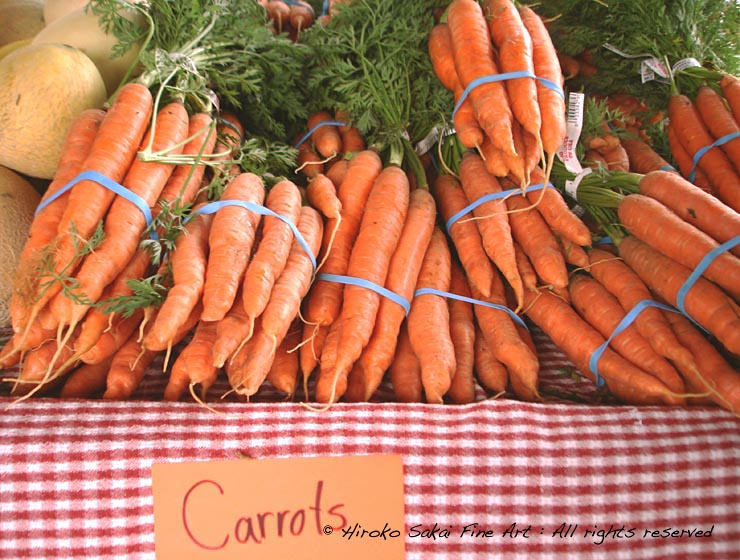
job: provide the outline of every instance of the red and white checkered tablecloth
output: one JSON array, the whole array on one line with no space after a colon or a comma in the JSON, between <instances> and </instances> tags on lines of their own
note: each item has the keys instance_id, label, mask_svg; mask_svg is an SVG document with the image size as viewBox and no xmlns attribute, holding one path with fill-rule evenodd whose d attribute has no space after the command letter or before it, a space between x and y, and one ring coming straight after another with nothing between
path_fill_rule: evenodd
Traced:
<instances>
[{"instance_id":1,"label":"red and white checkered tablecloth","mask_svg":"<svg viewBox=\"0 0 740 560\"><path fill-rule=\"evenodd\" d=\"M154 558L154 545L151 467L153 462L235 459L245 454L258 459L324 455L399 454L403 457L407 531L452 526L450 538L405 537L408 559L502 558L506 559L585 558L630 559L740 559L740 419L722 410L706 408L643 408L565 404L528 404L506 399L461 406L378 404L339 404L325 412L312 412L295 403L223 403L220 416L192 403L69 401L34 398L0 413L0 558ZM644 531L672 529L711 530L710 537L644 537ZM495 539L460 539L459 529L471 523L496 531ZM531 525L528 538L504 538L500 536L514 521L519 529ZM551 536L563 524L577 527L573 537ZM583 537L586 529L611 529L610 537ZM624 525L621 539L611 536Z\"/></svg>"}]
</instances>

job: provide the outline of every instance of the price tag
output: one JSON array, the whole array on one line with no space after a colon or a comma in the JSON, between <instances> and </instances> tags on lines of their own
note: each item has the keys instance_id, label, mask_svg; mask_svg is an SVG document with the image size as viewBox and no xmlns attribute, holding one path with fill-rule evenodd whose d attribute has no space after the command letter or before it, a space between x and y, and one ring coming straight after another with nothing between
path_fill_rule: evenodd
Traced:
<instances>
[{"instance_id":1,"label":"price tag","mask_svg":"<svg viewBox=\"0 0 740 560\"><path fill-rule=\"evenodd\" d=\"M584 99L585 97L583 93L575 92L570 92L568 100L566 135L560 149L558 150L557 154L559 158L564 164L567 170L573 173L578 173L583 169L576 155L576 148L581 134L583 123Z\"/></svg>"},{"instance_id":2,"label":"price tag","mask_svg":"<svg viewBox=\"0 0 740 560\"><path fill-rule=\"evenodd\" d=\"M225 560L250 558L271 559L376 559L403 560L405 553L405 538L402 458L397 455L371 455L367 456L325 457L153 464L152 470L156 556L158 560L202 559Z\"/></svg>"}]
</instances>

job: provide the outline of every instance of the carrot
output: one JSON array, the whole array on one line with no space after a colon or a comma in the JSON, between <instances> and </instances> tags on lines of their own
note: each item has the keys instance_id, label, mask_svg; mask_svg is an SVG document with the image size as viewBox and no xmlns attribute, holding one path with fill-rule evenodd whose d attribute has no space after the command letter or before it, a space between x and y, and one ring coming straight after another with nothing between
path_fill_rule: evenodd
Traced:
<instances>
[{"instance_id":1,"label":"carrot","mask_svg":"<svg viewBox=\"0 0 740 560\"><path fill-rule=\"evenodd\" d=\"M500 361L496 357L491 350L486 338L478 326L476 326L476 336L474 346L474 359L476 376L480 382L487 390L497 394L501 394L505 392L507 388L509 380L509 375L506 366Z\"/></svg>"},{"instance_id":2,"label":"carrot","mask_svg":"<svg viewBox=\"0 0 740 560\"><path fill-rule=\"evenodd\" d=\"M444 87L453 92L455 101L458 102L463 92L463 88L459 81L453 55L449 25L440 22L431 29L428 39L428 50L435 73ZM462 144L469 148L479 147L483 144L484 136L476 119L471 99L469 97L462 101L453 116L453 122L457 136Z\"/></svg>"},{"instance_id":3,"label":"carrot","mask_svg":"<svg viewBox=\"0 0 740 560\"><path fill-rule=\"evenodd\" d=\"M232 306L223 318L216 322L216 339L214 340L212 356L213 365L220 368L229 360L245 341L249 338L254 327L254 319L250 319L245 311L243 303L243 286L240 286L238 293Z\"/></svg>"},{"instance_id":4,"label":"carrot","mask_svg":"<svg viewBox=\"0 0 740 560\"><path fill-rule=\"evenodd\" d=\"M343 158L334 160L328 167L325 173L316 173L313 178L315 178L319 175L324 175L330 179L336 190L340 186L349 166L349 159L345 157Z\"/></svg>"},{"instance_id":5,"label":"carrot","mask_svg":"<svg viewBox=\"0 0 740 560\"><path fill-rule=\"evenodd\" d=\"M690 269L696 268L705 256L720 245L714 239L680 217L657 200L641 194L630 194L623 198L618 208L618 214L621 222L632 235L679 263ZM728 293L740 301L740 259L729 253L725 252L719 254L704 271L702 275L724 289Z\"/></svg>"},{"instance_id":6,"label":"carrot","mask_svg":"<svg viewBox=\"0 0 740 560\"><path fill-rule=\"evenodd\" d=\"M71 372L69 376L65 379L59 394L60 398L69 399L88 399L103 391L105 387L105 381L112 362L112 356L107 359L96 364L82 364Z\"/></svg>"},{"instance_id":7,"label":"carrot","mask_svg":"<svg viewBox=\"0 0 740 560\"><path fill-rule=\"evenodd\" d=\"M740 80L738 77L726 74L720 79L720 86L722 94L731 110L736 121L740 122Z\"/></svg>"},{"instance_id":8,"label":"carrot","mask_svg":"<svg viewBox=\"0 0 740 560\"><path fill-rule=\"evenodd\" d=\"M607 168L611 171L630 172L630 164L629 157L624 147L620 144L610 150L603 152L602 154Z\"/></svg>"},{"instance_id":9,"label":"carrot","mask_svg":"<svg viewBox=\"0 0 740 560\"><path fill-rule=\"evenodd\" d=\"M568 270L558 242L550 228L536 209L532 207L526 199L520 196L512 196L506 200L507 207L510 213L508 217L510 224L512 237L518 242L531 261L539 277L546 283L559 288L566 287L568 280ZM521 302L520 296L516 301Z\"/></svg>"},{"instance_id":10,"label":"carrot","mask_svg":"<svg viewBox=\"0 0 740 560\"><path fill-rule=\"evenodd\" d=\"M321 271L325 273L342 275L346 274L350 253L359 229L362 216L371 188L382 167L381 161L377 153L371 150L366 150L355 155L351 160L342 184L338 190L338 196L342 206L342 220L337 229L333 245L328 256L322 254L323 265ZM337 283L319 280L313 283L306 304L306 320L312 323L323 325L329 325L338 317L342 299L343 286ZM334 224L330 221L326 229L332 231Z\"/></svg>"},{"instance_id":11,"label":"carrot","mask_svg":"<svg viewBox=\"0 0 740 560\"><path fill-rule=\"evenodd\" d=\"M70 371L76 364L70 362L64 369L57 371L53 377L49 375L49 364L58 357L65 362L73 355L73 337L61 346L56 340L49 340L25 353L22 367L19 372L10 394L24 398L53 387L58 380L66 373Z\"/></svg>"},{"instance_id":12,"label":"carrot","mask_svg":"<svg viewBox=\"0 0 740 560\"><path fill-rule=\"evenodd\" d=\"M669 171L672 165L661 156L646 142L638 138L622 138L621 142L627 154L631 170L637 173L646 174L652 171L660 170Z\"/></svg>"},{"instance_id":13,"label":"carrot","mask_svg":"<svg viewBox=\"0 0 740 560\"><path fill-rule=\"evenodd\" d=\"M456 367L455 350L450 333L450 316L445 297L435 294L415 294L408 317L408 332L411 344L420 362L422 383L426 401L432 403L443 404L443 396L449 391ZM423 261L415 289L429 288L449 293L451 270L451 256L445 235L439 228L435 228Z\"/></svg>"},{"instance_id":14,"label":"carrot","mask_svg":"<svg viewBox=\"0 0 740 560\"><path fill-rule=\"evenodd\" d=\"M588 252L591 264L589 272L617 298L625 311L631 311L640 301L652 299L652 294L646 285L636 272L613 254L598 248L593 248ZM677 365L690 369L695 367L694 361L690 353L677 339L670 327L662 310L652 307L647 307L637 315L634 323L638 331L653 347L659 354L669 359Z\"/></svg>"},{"instance_id":15,"label":"carrot","mask_svg":"<svg viewBox=\"0 0 740 560\"><path fill-rule=\"evenodd\" d=\"M416 403L421 402L423 388L420 362L411 344L406 321L404 321L401 327L394 357L389 369L389 373L395 397L400 403Z\"/></svg>"},{"instance_id":16,"label":"carrot","mask_svg":"<svg viewBox=\"0 0 740 560\"><path fill-rule=\"evenodd\" d=\"M699 113L694 105L688 97L684 95L677 94L671 96L668 107L669 117L674 128L679 141L686 151L693 157L702 149L712 144L714 140L703 124ZM736 211L740 212L740 177L723 151L718 147L714 147L706 152L699 160L699 165L705 172L716 191L717 197Z\"/></svg>"},{"instance_id":17,"label":"carrot","mask_svg":"<svg viewBox=\"0 0 740 560\"><path fill-rule=\"evenodd\" d=\"M78 357L83 363L90 364L94 364L102 362L115 353L117 349L121 346L142 322L144 314L143 310L139 310L128 317L118 317L113 321L111 325L100 337L92 347Z\"/></svg>"},{"instance_id":18,"label":"carrot","mask_svg":"<svg viewBox=\"0 0 740 560\"><path fill-rule=\"evenodd\" d=\"M388 166L378 175L368 197L357 237L351 252L347 268L347 276L363 279L380 286L385 286L391 258L398 244L405 223L409 205L409 185L406 173L398 166ZM317 401L331 403L342 395L335 392L335 380L347 376L352 367L371 338L381 298L380 294L363 286L345 285L341 315L342 329L339 334L338 349L334 375L330 378L320 378L316 391ZM324 385L324 379L329 386Z\"/></svg>"},{"instance_id":19,"label":"carrot","mask_svg":"<svg viewBox=\"0 0 740 560\"><path fill-rule=\"evenodd\" d=\"M708 194L678 174L661 171L647 173L640 181L639 188L641 193L657 200L672 210L686 222L692 224L709 235L720 243L726 242L740 235L740 215L713 196ZM740 257L740 247L736 247L729 250L734 254Z\"/></svg>"},{"instance_id":20,"label":"carrot","mask_svg":"<svg viewBox=\"0 0 740 560\"><path fill-rule=\"evenodd\" d=\"M297 0L289 5L289 22L299 35L302 29L303 30L311 26L314 20L314 11L311 5L300 0Z\"/></svg>"},{"instance_id":21,"label":"carrot","mask_svg":"<svg viewBox=\"0 0 740 560\"><path fill-rule=\"evenodd\" d=\"M604 343L605 338L579 316L572 307L546 290L536 293L527 291L525 303L527 316L540 327L580 371L595 379L595 374L588 368L591 355ZM684 403L683 399L676 396L658 379L627 361L610 348L606 348L598 363L599 372L609 389L625 402L645 404L664 404L679 405Z\"/></svg>"},{"instance_id":22,"label":"carrot","mask_svg":"<svg viewBox=\"0 0 740 560\"><path fill-rule=\"evenodd\" d=\"M565 103L564 99L559 92L553 90L544 85L538 80L536 85L537 89L537 97L542 122L540 133L543 151L550 155L545 176L549 177L555 155L565 139L566 132ZM531 8L521 5L519 11L522 21L532 40L532 56L535 75L563 87L563 77L555 49L550 36L542 20Z\"/></svg>"},{"instance_id":23,"label":"carrot","mask_svg":"<svg viewBox=\"0 0 740 560\"><path fill-rule=\"evenodd\" d=\"M694 176L691 182L704 191L711 194L715 194L715 189L707 176L702 169L698 167L694 168L691 156L681 144L673 125L669 123L666 128L666 133L672 155L683 177L689 179L693 168Z\"/></svg>"},{"instance_id":24,"label":"carrot","mask_svg":"<svg viewBox=\"0 0 740 560\"><path fill-rule=\"evenodd\" d=\"M473 210L473 215L477 218L476 223L480 232L484 248L489 257L502 273L514 290L521 302L523 289L520 275L516 266L516 259L513 248L513 233L511 229L510 220L506 212L506 201L499 199L483 203ZM485 168L483 160L476 154L469 152L464 155L460 167L460 173L461 183L468 200L475 201L487 195L501 192L501 185Z\"/></svg>"},{"instance_id":25,"label":"carrot","mask_svg":"<svg viewBox=\"0 0 740 560\"><path fill-rule=\"evenodd\" d=\"M352 154L357 153L366 149L366 143L358 128L351 126L344 126L339 128L342 141L342 147L341 152L345 154Z\"/></svg>"},{"instance_id":26,"label":"carrot","mask_svg":"<svg viewBox=\"0 0 740 560\"><path fill-rule=\"evenodd\" d=\"M236 293L244 275L260 219L260 215L245 208L237 206L228 206L219 210L213 218L209 235L209 255L203 292L203 310L202 321L214 321L222 319L235 300ZM245 201L255 205L261 205L265 197L264 186L260 177L251 173L242 173L233 179L227 186L219 200L230 200Z\"/></svg>"},{"instance_id":27,"label":"carrot","mask_svg":"<svg viewBox=\"0 0 740 560\"><path fill-rule=\"evenodd\" d=\"M276 26L278 33L282 33L289 24L290 16L290 9L289 5L281 0L269 0L266 5L268 17L273 21Z\"/></svg>"},{"instance_id":28,"label":"carrot","mask_svg":"<svg viewBox=\"0 0 740 560\"><path fill-rule=\"evenodd\" d=\"M702 121L715 140L728 135L740 135L740 128L736 119L726 105L723 96L708 86L703 86L698 89L695 99L696 106ZM721 148L732 162L735 168L736 172L740 173L740 136L723 144Z\"/></svg>"},{"instance_id":29,"label":"carrot","mask_svg":"<svg viewBox=\"0 0 740 560\"><path fill-rule=\"evenodd\" d=\"M314 177L318 174L324 172L324 160L317 154L313 150L310 143L307 141L298 146L298 154L297 159L298 167L296 170L296 174L299 170L305 175L310 178Z\"/></svg>"},{"instance_id":30,"label":"carrot","mask_svg":"<svg viewBox=\"0 0 740 560\"><path fill-rule=\"evenodd\" d=\"M216 322L199 321L196 326L192 337L179 354L173 364L163 397L167 401L176 401L180 399L187 388L193 388L198 384L201 389L201 399L204 399L207 392L217 378L220 368L213 364L212 355L213 345L216 335Z\"/></svg>"},{"instance_id":31,"label":"carrot","mask_svg":"<svg viewBox=\"0 0 740 560\"><path fill-rule=\"evenodd\" d=\"M555 188L547 187L541 190L526 189L526 195L528 199L537 209L552 230L564 238L578 245L587 246L592 242L590 229L568 206L559 190ZM532 183L544 184L545 180L544 173L538 169L531 173Z\"/></svg>"},{"instance_id":32,"label":"carrot","mask_svg":"<svg viewBox=\"0 0 740 560\"><path fill-rule=\"evenodd\" d=\"M89 109L84 111L73 121L65 138L55 176L44 192L36 215L30 225L27 238L20 256L16 270L10 304L11 323L15 332L21 332L26 325L27 315L39 291L38 279L38 267L45 254L54 247L50 244L56 236L59 223L65 210L69 194L69 190L50 201L51 197L61 190L66 184L78 175L88 155L106 112L100 109Z\"/></svg>"},{"instance_id":33,"label":"carrot","mask_svg":"<svg viewBox=\"0 0 740 560\"><path fill-rule=\"evenodd\" d=\"M309 378L316 368L329 331L330 326L315 326L309 323L305 323L303 328L303 332L299 352L299 364L303 379L304 389L307 395L307 386Z\"/></svg>"},{"instance_id":34,"label":"carrot","mask_svg":"<svg viewBox=\"0 0 740 560\"><path fill-rule=\"evenodd\" d=\"M668 320L678 338L690 351L696 361L699 374L694 370L687 370L681 371L689 382L698 387L700 391L708 390L710 399L720 406L725 408L736 414L740 413L740 373L724 358L713 344L686 318L682 314L672 313L668 315Z\"/></svg>"},{"instance_id":35,"label":"carrot","mask_svg":"<svg viewBox=\"0 0 740 560\"><path fill-rule=\"evenodd\" d=\"M574 57L565 54L561 52L558 52L558 60L564 75L564 80L572 79L580 74L580 61Z\"/></svg>"},{"instance_id":36,"label":"carrot","mask_svg":"<svg viewBox=\"0 0 740 560\"><path fill-rule=\"evenodd\" d=\"M450 336L454 349L456 366L447 395L454 404L467 404L475 401L475 391L476 387L474 375L475 359L475 341L476 331L473 308L471 303L453 298L448 298L448 304L450 323ZM464 272L459 264L453 260L451 267L450 292L467 297L472 297Z\"/></svg>"},{"instance_id":37,"label":"carrot","mask_svg":"<svg viewBox=\"0 0 740 560\"><path fill-rule=\"evenodd\" d=\"M627 314L614 296L596 280L581 274L576 274L568 285L573 306L582 317L605 338L609 338ZM664 357L660 356L640 334L632 324L610 340L610 346L624 358L636 366L650 372L663 382L670 390L676 393L686 392L686 387L678 372Z\"/></svg>"},{"instance_id":38,"label":"carrot","mask_svg":"<svg viewBox=\"0 0 740 560\"><path fill-rule=\"evenodd\" d=\"M208 256L208 239L213 216L206 214L195 214L185 226L185 230L175 241L175 246L169 255L173 279L173 285L168 291L152 325L143 341L144 346L151 350L164 350L180 326L186 322L190 314L202 297L204 288Z\"/></svg>"},{"instance_id":39,"label":"carrot","mask_svg":"<svg viewBox=\"0 0 740 560\"><path fill-rule=\"evenodd\" d=\"M493 54L493 50L484 14L479 4L474 0L453 0L448 7L447 16L455 65L461 85L465 88L474 80L499 73ZM513 142L511 127L513 117L505 87L501 82L491 82L482 84L472 89L469 94L479 125L494 145L508 155L515 155L516 151Z\"/></svg>"},{"instance_id":40,"label":"carrot","mask_svg":"<svg viewBox=\"0 0 740 560\"><path fill-rule=\"evenodd\" d=\"M491 141L486 137L485 137L480 149L480 156L484 159L486 168L488 172L496 177L504 177L511 173L503 151L493 145Z\"/></svg>"},{"instance_id":41,"label":"carrot","mask_svg":"<svg viewBox=\"0 0 740 560\"><path fill-rule=\"evenodd\" d=\"M411 302L426 250L430 242L435 223L436 207L433 197L426 190L418 189L410 192L408 212L397 246L390 259L385 288ZM371 336L349 375L345 399L352 401L368 401L381 382L384 375L393 359L399 328L405 317L405 311L398 303L383 297L380 301Z\"/></svg>"},{"instance_id":42,"label":"carrot","mask_svg":"<svg viewBox=\"0 0 740 560\"><path fill-rule=\"evenodd\" d=\"M236 355L245 355L244 363L234 363L233 373L229 373L230 380L235 379L231 384L239 395L254 395L266 378L278 347L286 336L291 325L299 311L301 302L308 291L313 273L312 262L298 241L294 239L285 268L275 284L269 302L260 317L259 330L256 323L253 337L257 337L253 344L251 338ZM302 207L298 224L298 229L310 250L315 254L318 250L323 231L323 224L317 211L309 207Z\"/></svg>"},{"instance_id":43,"label":"carrot","mask_svg":"<svg viewBox=\"0 0 740 560\"><path fill-rule=\"evenodd\" d=\"M533 41L514 3L510 0L486 0L483 4L483 10L487 15L488 27L493 44L497 48L500 70L505 73L524 71L535 74L533 58ZM538 139L542 124L538 102L538 92L536 82L533 78L508 79L505 84L511 104L512 113L526 131Z\"/></svg>"},{"instance_id":44,"label":"carrot","mask_svg":"<svg viewBox=\"0 0 740 560\"><path fill-rule=\"evenodd\" d=\"M308 182L306 190L307 200L310 205L319 211L328 219L340 219L342 206L337 196L337 189L334 182L325 174L319 174Z\"/></svg>"},{"instance_id":45,"label":"carrot","mask_svg":"<svg viewBox=\"0 0 740 560\"><path fill-rule=\"evenodd\" d=\"M45 341L56 337L57 331L56 327L44 328L39 322L35 322L23 333L14 333L10 339L0 352L0 369L12 366L20 362L25 351L35 348Z\"/></svg>"},{"instance_id":46,"label":"carrot","mask_svg":"<svg viewBox=\"0 0 740 560\"><path fill-rule=\"evenodd\" d=\"M297 352L290 352L300 342L301 332L301 328L300 324L294 324L282 342L278 347L271 367L267 375L267 381L279 391L286 394L286 398L291 399L294 395L297 387L299 368L299 361Z\"/></svg>"},{"instance_id":47,"label":"carrot","mask_svg":"<svg viewBox=\"0 0 740 560\"><path fill-rule=\"evenodd\" d=\"M490 295L490 288L494 272L491 262L484 249L480 231L475 223L467 220L469 213L452 223L449 228L449 234L465 271L470 282L474 284L480 292L487 296ZM454 216L468 206L469 202L460 183L454 176L447 174L440 174L432 184L432 191L441 215L446 223Z\"/></svg>"},{"instance_id":48,"label":"carrot","mask_svg":"<svg viewBox=\"0 0 740 560\"><path fill-rule=\"evenodd\" d=\"M685 311L711 333L731 352L740 354L740 314L729 298L717 287L709 281L699 277L685 297ZM663 255L633 236L626 236L618 245L619 254L625 261L643 280L650 288L671 305L677 305L678 292L691 273L690 269Z\"/></svg>"},{"instance_id":49,"label":"carrot","mask_svg":"<svg viewBox=\"0 0 740 560\"><path fill-rule=\"evenodd\" d=\"M262 237L253 256L246 269L243 282L242 301L247 316L252 320L264 311L270 297L273 286L285 267L292 244L294 234L290 227L280 219L269 215L264 218L262 226ZM296 185L288 180L281 180L272 187L267 195L266 208L288 220L295 225L299 220L301 204L301 195Z\"/></svg>"},{"instance_id":50,"label":"carrot","mask_svg":"<svg viewBox=\"0 0 740 560\"><path fill-rule=\"evenodd\" d=\"M336 125L323 123L333 122L332 116L327 111L318 111L309 116L307 124L309 130L313 130L312 137L313 145L318 154L324 157L333 157L342 151L342 139ZM319 127L314 129L317 125Z\"/></svg>"},{"instance_id":51,"label":"carrot","mask_svg":"<svg viewBox=\"0 0 740 560\"><path fill-rule=\"evenodd\" d=\"M524 289L534 290L538 289L538 279L537 274L531 262L519 243L514 240L514 247L516 260L522 281ZM484 294L480 293L484 297L490 297ZM517 306L515 302L513 306Z\"/></svg>"}]
</instances>

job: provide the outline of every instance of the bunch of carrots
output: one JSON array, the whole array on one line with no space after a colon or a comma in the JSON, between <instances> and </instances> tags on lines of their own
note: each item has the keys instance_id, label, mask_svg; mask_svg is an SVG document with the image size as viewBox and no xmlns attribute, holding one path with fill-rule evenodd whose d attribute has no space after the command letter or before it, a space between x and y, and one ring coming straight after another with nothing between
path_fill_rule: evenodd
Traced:
<instances>
[{"instance_id":1,"label":"bunch of carrots","mask_svg":"<svg viewBox=\"0 0 740 560\"><path fill-rule=\"evenodd\" d=\"M260 4L265 8L268 18L271 20L275 33L287 33L294 41L298 41L300 36L301 31L311 26L316 21L316 16L313 8L310 3L303 0L292 0L288 1L278 0L260 0Z\"/></svg>"}]
</instances>

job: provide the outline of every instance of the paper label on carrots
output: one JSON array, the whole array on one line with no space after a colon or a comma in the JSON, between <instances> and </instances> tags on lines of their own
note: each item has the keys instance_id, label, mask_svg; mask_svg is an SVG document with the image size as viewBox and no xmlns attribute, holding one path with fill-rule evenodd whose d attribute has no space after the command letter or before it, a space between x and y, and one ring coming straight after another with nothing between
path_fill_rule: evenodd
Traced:
<instances>
[{"instance_id":1,"label":"paper label on carrots","mask_svg":"<svg viewBox=\"0 0 740 560\"><path fill-rule=\"evenodd\" d=\"M270 559L376 559L402 560L405 555L405 533L402 458L397 455L358 456L170 463L155 463L152 468L156 556L158 560L203 559L223 560L251 558Z\"/></svg>"},{"instance_id":2,"label":"paper label on carrots","mask_svg":"<svg viewBox=\"0 0 740 560\"><path fill-rule=\"evenodd\" d=\"M591 173L592 169L588 167L580 171L573 180L565 180L565 192L575 200L578 200L577 194L578 188L583 178Z\"/></svg>"},{"instance_id":3,"label":"paper label on carrots","mask_svg":"<svg viewBox=\"0 0 740 560\"><path fill-rule=\"evenodd\" d=\"M560 149L557 154L559 158L564 164L567 170L576 174L582 172L582 167L576 155L576 147L578 143L582 129L583 122L584 100L585 97L583 93L575 92L570 92L568 100L566 136Z\"/></svg>"}]
</instances>

